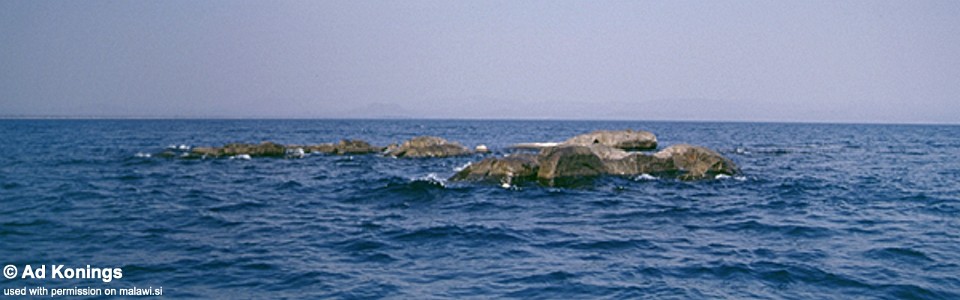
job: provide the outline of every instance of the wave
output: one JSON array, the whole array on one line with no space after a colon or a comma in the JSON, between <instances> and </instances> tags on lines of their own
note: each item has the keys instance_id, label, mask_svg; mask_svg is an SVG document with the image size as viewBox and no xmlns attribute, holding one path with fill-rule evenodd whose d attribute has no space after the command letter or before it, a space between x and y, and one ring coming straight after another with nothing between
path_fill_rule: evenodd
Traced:
<instances>
[{"instance_id":1,"label":"wave","mask_svg":"<svg viewBox=\"0 0 960 300\"><path fill-rule=\"evenodd\" d=\"M905 263L929 263L935 261L923 252L915 249L895 247L885 247L881 248L872 249L864 253L865 256L873 259L895 261Z\"/></svg>"},{"instance_id":2,"label":"wave","mask_svg":"<svg viewBox=\"0 0 960 300\"><path fill-rule=\"evenodd\" d=\"M516 234L510 230L499 228L493 228L475 225L462 226L452 225L445 225L441 226L434 226L410 230L397 231L386 234L394 241L409 243L456 243L465 242L473 244L505 243L514 242L522 242L526 240L520 235Z\"/></svg>"},{"instance_id":3,"label":"wave","mask_svg":"<svg viewBox=\"0 0 960 300\"><path fill-rule=\"evenodd\" d=\"M652 250L663 250L655 244L647 240L641 239L633 239L631 240L599 240L591 241L571 240L545 243L537 246L543 248L547 248L552 249L561 248L586 251L619 251L631 249Z\"/></svg>"}]
</instances>

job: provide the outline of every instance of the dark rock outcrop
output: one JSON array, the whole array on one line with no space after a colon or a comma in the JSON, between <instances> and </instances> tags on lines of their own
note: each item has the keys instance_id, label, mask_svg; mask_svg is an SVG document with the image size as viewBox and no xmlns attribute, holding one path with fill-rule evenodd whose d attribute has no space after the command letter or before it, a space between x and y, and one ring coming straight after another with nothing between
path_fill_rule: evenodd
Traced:
<instances>
[{"instance_id":1,"label":"dark rock outcrop","mask_svg":"<svg viewBox=\"0 0 960 300\"><path fill-rule=\"evenodd\" d=\"M680 179L691 180L714 177L718 175L733 175L739 173L737 166L730 160L714 151L704 147L684 144L669 147L654 154L653 157L662 161L657 163L665 165L671 165L678 172Z\"/></svg>"},{"instance_id":2,"label":"dark rock outcrop","mask_svg":"<svg viewBox=\"0 0 960 300\"><path fill-rule=\"evenodd\" d=\"M198 147L194 148L190 151L191 156L208 157L219 157L223 156L248 155L252 157L284 157L286 154L286 147L282 145L271 142L263 142L259 144L232 143L221 147Z\"/></svg>"},{"instance_id":3,"label":"dark rock outcrop","mask_svg":"<svg viewBox=\"0 0 960 300\"><path fill-rule=\"evenodd\" d=\"M354 155L376 153L383 151L383 147L374 146L363 140L353 140L345 139L335 144L325 144L313 145L302 147L310 153L319 153L341 155Z\"/></svg>"},{"instance_id":4,"label":"dark rock outcrop","mask_svg":"<svg viewBox=\"0 0 960 300\"><path fill-rule=\"evenodd\" d=\"M477 163L472 164L455 174L451 179L455 181L489 181L509 185L527 181L536 181L539 167L537 156L532 154L516 154L511 156L501 157L493 157L487 158Z\"/></svg>"},{"instance_id":5,"label":"dark rock outcrop","mask_svg":"<svg viewBox=\"0 0 960 300\"><path fill-rule=\"evenodd\" d=\"M397 157L417 158L424 157L446 157L466 155L473 153L467 147L455 142L451 142L439 137L424 136L420 136L407 141L396 147L388 147L385 155Z\"/></svg>"},{"instance_id":6,"label":"dark rock outcrop","mask_svg":"<svg viewBox=\"0 0 960 300\"><path fill-rule=\"evenodd\" d=\"M657 149L657 139L655 135L648 131L635 131L629 130L624 130L614 131L602 130L576 136L567 140L562 144L569 145L602 145L630 151L647 150Z\"/></svg>"},{"instance_id":7,"label":"dark rock outcrop","mask_svg":"<svg viewBox=\"0 0 960 300\"><path fill-rule=\"evenodd\" d=\"M308 153L315 153L339 155L355 155L377 153L383 153L388 156L403 157L444 157L464 155L472 153L469 149L458 143L448 141L438 137L423 136L414 138L399 145L393 144L387 147L374 146L365 141L344 139L335 144L330 143L304 146L298 145L282 145L270 142L264 142L260 144L252 144L234 143L225 145L221 147L197 147L178 157L189 158L215 158L227 156L246 155L252 157L275 157L302 158ZM171 150L161 153L171 157L177 154Z\"/></svg>"},{"instance_id":8,"label":"dark rock outcrop","mask_svg":"<svg viewBox=\"0 0 960 300\"><path fill-rule=\"evenodd\" d=\"M540 167L537 173L538 180L548 185L562 185L556 181L578 180L582 178L598 176L607 172L603 161L597 153L587 146L575 146L566 145L562 146L542 149L537 158Z\"/></svg>"}]
</instances>

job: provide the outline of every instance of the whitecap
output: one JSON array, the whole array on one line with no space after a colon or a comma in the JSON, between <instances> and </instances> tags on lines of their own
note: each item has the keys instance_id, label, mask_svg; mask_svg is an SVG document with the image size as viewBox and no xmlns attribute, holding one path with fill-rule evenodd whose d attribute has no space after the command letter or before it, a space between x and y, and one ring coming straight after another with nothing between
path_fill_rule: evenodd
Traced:
<instances>
[{"instance_id":1,"label":"whitecap","mask_svg":"<svg viewBox=\"0 0 960 300\"><path fill-rule=\"evenodd\" d=\"M152 155L148 153L139 152L135 154L135 157L142 158L148 158L152 157Z\"/></svg>"},{"instance_id":2,"label":"whitecap","mask_svg":"<svg viewBox=\"0 0 960 300\"><path fill-rule=\"evenodd\" d=\"M189 150L190 148L190 146L183 144L182 144L177 147L178 150Z\"/></svg>"},{"instance_id":3,"label":"whitecap","mask_svg":"<svg viewBox=\"0 0 960 300\"><path fill-rule=\"evenodd\" d=\"M443 187L446 187L446 179L442 178L438 175L435 173L430 173L425 176L413 179L413 181L423 181L437 184Z\"/></svg>"},{"instance_id":4,"label":"whitecap","mask_svg":"<svg viewBox=\"0 0 960 300\"><path fill-rule=\"evenodd\" d=\"M714 178L719 180L732 178L731 176L724 174L719 174L715 176L716 177Z\"/></svg>"}]
</instances>

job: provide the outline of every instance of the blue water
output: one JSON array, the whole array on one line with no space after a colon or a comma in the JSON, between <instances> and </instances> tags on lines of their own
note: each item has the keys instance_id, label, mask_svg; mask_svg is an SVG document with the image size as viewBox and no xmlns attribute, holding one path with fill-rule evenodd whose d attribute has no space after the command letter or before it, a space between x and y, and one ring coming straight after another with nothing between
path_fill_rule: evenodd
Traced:
<instances>
[{"instance_id":1,"label":"blue water","mask_svg":"<svg viewBox=\"0 0 960 300\"><path fill-rule=\"evenodd\" d=\"M165 297L226 298L486 298L559 299L584 298L960 299L960 126L944 126L641 122L281 120L126 120L121 121L9 120L0 123L0 264L121 267L124 276L107 284L97 279L52 280L0 278L0 288L45 287L163 287ZM234 142L272 141L289 144L313 144L354 137L382 145L420 135L436 135L471 146L482 143L496 150L517 142L559 141L594 129L647 129L657 134L662 148L677 143L700 144L717 150L741 166L743 176L694 182L649 178L601 178L589 186L570 188L526 186L505 189L495 185L445 181L458 168L480 156L433 159L396 159L377 156L309 156L303 159L191 160L139 157L138 153L157 153L169 145L211 146Z\"/></svg>"}]
</instances>

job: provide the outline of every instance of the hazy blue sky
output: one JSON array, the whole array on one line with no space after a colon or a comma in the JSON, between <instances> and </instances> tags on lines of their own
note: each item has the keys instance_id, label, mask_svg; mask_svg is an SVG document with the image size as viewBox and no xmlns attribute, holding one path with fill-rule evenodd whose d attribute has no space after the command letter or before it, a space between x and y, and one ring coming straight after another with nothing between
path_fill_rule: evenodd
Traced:
<instances>
[{"instance_id":1,"label":"hazy blue sky","mask_svg":"<svg viewBox=\"0 0 960 300\"><path fill-rule=\"evenodd\" d=\"M0 2L0 115L190 117L360 117L702 120L960 123L960 1L349 1L28 1L4 0Z\"/></svg>"}]
</instances>

